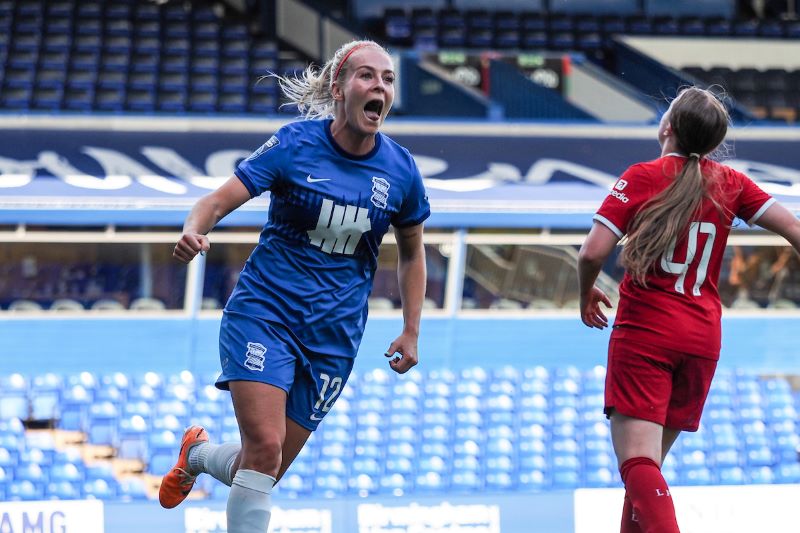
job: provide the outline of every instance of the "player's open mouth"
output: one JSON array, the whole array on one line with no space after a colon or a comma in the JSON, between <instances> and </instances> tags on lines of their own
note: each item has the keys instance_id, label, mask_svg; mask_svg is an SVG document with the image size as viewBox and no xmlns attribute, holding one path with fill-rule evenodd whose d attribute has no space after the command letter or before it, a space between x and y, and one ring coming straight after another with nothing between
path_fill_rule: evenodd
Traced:
<instances>
[{"instance_id":1,"label":"player's open mouth","mask_svg":"<svg viewBox=\"0 0 800 533\"><path fill-rule=\"evenodd\" d=\"M370 120L376 122L380 121L383 108L383 102L380 100L374 99L376 100L371 100L365 105L364 110L366 117Z\"/></svg>"}]
</instances>

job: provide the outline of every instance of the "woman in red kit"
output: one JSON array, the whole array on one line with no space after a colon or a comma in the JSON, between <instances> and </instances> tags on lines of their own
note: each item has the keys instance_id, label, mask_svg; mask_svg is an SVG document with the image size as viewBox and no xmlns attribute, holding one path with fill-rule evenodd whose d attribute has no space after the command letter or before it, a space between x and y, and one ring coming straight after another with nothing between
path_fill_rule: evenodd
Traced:
<instances>
[{"instance_id":1,"label":"woman in red kit","mask_svg":"<svg viewBox=\"0 0 800 533\"><path fill-rule=\"evenodd\" d=\"M658 130L661 158L632 166L622 175L595 215L593 225L579 253L579 272L582 320L587 326L602 329L609 324L600 304L611 307L608 297L594 285L602 266L621 238L628 237L620 258L626 272L620 287L620 302L609 344L604 410L611 421L612 439L626 493L620 532L679 532L671 495L659 467L681 431L696 431L720 353L721 306L717 285L728 234L735 217L784 236L795 249L800 251L800 222L746 176L706 157L722 143L730 120L724 106L710 91L690 87L679 94L663 117Z\"/></svg>"}]
</instances>

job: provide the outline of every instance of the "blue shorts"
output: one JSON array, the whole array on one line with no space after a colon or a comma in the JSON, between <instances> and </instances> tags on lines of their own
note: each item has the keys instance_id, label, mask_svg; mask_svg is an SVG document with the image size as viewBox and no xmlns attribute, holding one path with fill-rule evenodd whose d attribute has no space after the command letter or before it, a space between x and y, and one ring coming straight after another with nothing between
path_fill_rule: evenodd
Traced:
<instances>
[{"instance_id":1,"label":"blue shorts","mask_svg":"<svg viewBox=\"0 0 800 533\"><path fill-rule=\"evenodd\" d=\"M354 359L327 355L311 351L296 339L285 326L226 309L223 313L219 337L222 372L216 383L217 388L229 391L229 381L255 381L269 384L280 388L287 392L286 416L304 428L314 431L335 402L347 381L353 367Z\"/></svg>"}]
</instances>

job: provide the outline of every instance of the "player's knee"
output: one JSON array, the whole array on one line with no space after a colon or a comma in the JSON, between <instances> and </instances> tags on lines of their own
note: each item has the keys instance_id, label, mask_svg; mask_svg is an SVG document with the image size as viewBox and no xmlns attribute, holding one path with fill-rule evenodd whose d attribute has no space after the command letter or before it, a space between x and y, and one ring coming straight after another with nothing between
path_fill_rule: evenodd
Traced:
<instances>
[{"instance_id":1,"label":"player's knee","mask_svg":"<svg viewBox=\"0 0 800 533\"><path fill-rule=\"evenodd\" d=\"M282 442L277 434L264 434L256 438L244 439L243 454L243 462L247 462L247 468L275 476L281 464L282 452Z\"/></svg>"}]
</instances>

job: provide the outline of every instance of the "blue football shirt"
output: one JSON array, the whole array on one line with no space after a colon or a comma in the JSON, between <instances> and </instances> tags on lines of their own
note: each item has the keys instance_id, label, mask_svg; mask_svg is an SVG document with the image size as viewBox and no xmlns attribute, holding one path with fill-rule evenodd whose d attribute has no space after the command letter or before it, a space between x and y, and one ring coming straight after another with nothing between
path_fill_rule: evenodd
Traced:
<instances>
[{"instance_id":1,"label":"blue football shirt","mask_svg":"<svg viewBox=\"0 0 800 533\"><path fill-rule=\"evenodd\" d=\"M380 243L390 226L407 227L422 223L431 213L420 173L410 153L385 135L377 133L374 150L362 156L349 155L337 145L330 132L331 120L302 120L284 126L261 147L238 165L235 173L254 198L269 189L271 196L268 217L258 243L246 263L226 308L285 325L308 349L330 355L355 358L367 318L367 299L371 291Z\"/></svg>"}]
</instances>

